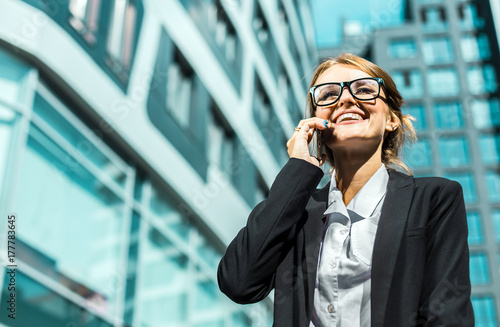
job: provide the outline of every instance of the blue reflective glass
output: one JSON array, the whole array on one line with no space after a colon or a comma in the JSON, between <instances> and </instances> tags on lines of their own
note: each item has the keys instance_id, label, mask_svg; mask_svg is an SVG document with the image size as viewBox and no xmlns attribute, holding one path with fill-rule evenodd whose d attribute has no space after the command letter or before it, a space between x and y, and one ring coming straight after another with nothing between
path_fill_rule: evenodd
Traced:
<instances>
[{"instance_id":1,"label":"blue reflective glass","mask_svg":"<svg viewBox=\"0 0 500 327\"><path fill-rule=\"evenodd\" d=\"M473 297L471 298L475 319L475 327L497 327L495 309L495 305L494 301L492 297L486 296L488 297Z\"/></svg>"},{"instance_id":2,"label":"blue reflective glass","mask_svg":"<svg viewBox=\"0 0 500 327\"><path fill-rule=\"evenodd\" d=\"M439 69L430 69L427 74L427 80L428 90L430 95L436 97L447 96L451 96L458 95L460 91L460 87L457 73L455 69L451 68L441 68Z\"/></svg>"},{"instance_id":3,"label":"blue reflective glass","mask_svg":"<svg viewBox=\"0 0 500 327\"><path fill-rule=\"evenodd\" d=\"M491 55L488 36L483 33L478 35L461 35L461 48L462 56L465 62L470 62L489 59Z\"/></svg>"},{"instance_id":4,"label":"blue reflective glass","mask_svg":"<svg viewBox=\"0 0 500 327\"><path fill-rule=\"evenodd\" d=\"M432 6L427 7L423 7L421 12L423 21L422 27L425 32L441 32L446 30L448 26L445 15L445 9L442 7Z\"/></svg>"},{"instance_id":5,"label":"blue reflective glass","mask_svg":"<svg viewBox=\"0 0 500 327\"><path fill-rule=\"evenodd\" d=\"M434 112L436 119L436 124L438 128L452 130L459 129L463 127L463 120L461 107L460 103L452 102L454 103L436 103L434 106Z\"/></svg>"},{"instance_id":6,"label":"blue reflective glass","mask_svg":"<svg viewBox=\"0 0 500 327\"><path fill-rule=\"evenodd\" d=\"M486 134L488 135L480 135L479 140L479 147L480 149L482 162L487 165L495 165L500 163L500 135Z\"/></svg>"},{"instance_id":7,"label":"blue reflective glass","mask_svg":"<svg viewBox=\"0 0 500 327\"><path fill-rule=\"evenodd\" d=\"M390 41L388 50L389 52L389 57L395 59L413 58L417 56L418 52L415 40L413 39L398 39Z\"/></svg>"},{"instance_id":8,"label":"blue reflective glass","mask_svg":"<svg viewBox=\"0 0 500 327\"><path fill-rule=\"evenodd\" d=\"M440 160L440 164L446 167L458 167L467 165L469 162L469 154L467 140L464 138L456 137L458 138L442 138L438 140L439 156Z\"/></svg>"},{"instance_id":9,"label":"blue reflective glass","mask_svg":"<svg viewBox=\"0 0 500 327\"><path fill-rule=\"evenodd\" d=\"M474 253L470 255L470 277L472 285L479 285L486 284L490 283L489 268L486 254L480 253Z\"/></svg>"},{"instance_id":10,"label":"blue reflective glass","mask_svg":"<svg viewBox=\"0 0 500 327\"><path fill-rule=\"evenodd\" d=\"M429 140L424 139L420 139L409 149L405 148L404 151L403 156L406 163L411 169L418 169L427 168L431 167L432 163L432 158L431 145Z\"/></svg>"},{"instance_id":11,"label":"blue reflective glass","mask_svg":"<svg viewBox=\"0 0 500 327\"><path fill-rule=\"evenodd\" d=\"M449 179L454 180L461 184L463 191L464 199L466 204L471 204L477 202L476 184L473 175L469 173L458 173L454 174L446 174L445 177Z\"/></svg>"},{"instance_id":12,"label":"blue reflective glass","mask_svg":"<svg viewBox=\"0 0 500 327\"><path fill-rule=\"evenodd\" d=\"M449 63L454 60L453 46L450 39L447 37L434 37L432 38L425 38L423 41L423 53L424 59L427 64Z\"/></svg>"},{"instance_id":13,"label":"blue reflective glass","mask_svg":"<svg viewBox=\"0 0 500 327\"><path fill-rule=\"evenodd\" d=\"M477 128L485 128L500 127L500 102L498 98L490 98L488 99L475 99L471 101L471 111L473 119L474 125Z\"/></svg>"},{"instance_id":14,"label":"blue reflective glass","mask_svg":"<svg viewBox=\"0 0 500 327\"><path fill-rule=\"evenodd\" d=\"M479 95L477 94L494 93L498 88L497 81L494 67L490 65L485 65L483 66L475 66L467 68L467 80L469 89L472 94Z\"/></svg>"},{"instance_id":15,"label":"blue reflective glass","mask_svg":"<svg viewBox=\"0 0 500 327\"><path fill-rule=\"evenodd\" d=\"M416 120L412 122L417 131L423 131L427 129L427 126L425 110L423 106L419 104L410 104L408 107L403 109L405 114L408 114L414 117Z\"/></svg>"},{"instance_id":16,"label":"blue reflective glass","mask_svg":"<svg viewBox=\"0 0 500 327\"><path fill-rule=\"evenodd\" d=\"M496 238L496 242L500 244L500 210L497 210L493 211L491 216L493 223L494 230L494 234Z\"/></svg>"},{"instance_id":17,"label":"blue reflective glass","mask_svg":"<svg viewBox=\"0 0 500 327\"><path fill-rule=\"evenodd\" d=\"M484 238L483 237L482 222L479 213L475 212L468 212L467 214L468 232L469 230L468 239L468 243L472 245L480 244L483 243Z\"/></svg>"},{"instance_id":18,"label":"blue reflective glass","mask_svg":"<svg viewBox=\"0 0 500 327\"><path fill-rule=\"evenodd\" d=\"M460 5L459 10L461 10L461 19L460 24L462 29L466 30L475 29L480 29L484 26L484 22L483 18L479 16L478 11L476 4L472 3L467 3Z\"/></svg>"},{"instance_id":19,"label":"blue reflective glass","mask_svg":"<svg viewBox=\"0 0 500 327\"><path fill-rule=\"evenodd\" d=\"M492 171L488 171L485 176L485 180L488 192L488 198L490 202L495 203L499 203L500 201L500 174L497 172Z\"/></svg>"},{"instance_id":20,"label":"blue reflective glass","mask_svg":"<svg viewBox=\"0 0 500 327\"><path fill-rule=\"evenodd\" d=\"M60 281L70 279L72 283L65 283L74 293L81 291L99 293L104 297L106 313L114 314L118 300L118 287L109 287L118 281L123 282L121 262L124 203L106 184L67 153L36 127L32 126L21 170L19 188L16 207L23 218L19 222L19 229L23 231L20 240L26 244L28 249L36 249L38 254L27 257L27 261L53 278Z\"/></svg>"},{"instance_id":21,"label":"blue reflective glass","mask_svg":"<svg viewBox=\"0 0 500 327\"><path fill-rule=\"evenodd\" d=\"M20 270L16 270L16 314L14 319L8 317L7 300L11 295L6 286L2 291L2 299L0 307L1 312L0 317L0 322L6 326L16 327L37 326L43 327L47 326L54 327L111 327L112 325L93 313L87 308L81 307L63 297L58 293L45 286L38 281L28 276ZM4 285L9 284L10 275L6 272L5 274ZM92 305L90 301L87 304Z\"/></svg>"},{"instance_id":22,"label":"blue reflective glass","mask_svg":"<svg viewBox=\"0 0 500 327\"><path fill-rule=\"evenodd\" d=\"M394 81L396 84L398 89L402 95L406 99L412 99L419 98L423 95L424 91L423 84L423 80L421 72L417 70L412 70L410 71L398 71L394 72L392 76Z\"/></svg>"}]
</instances>

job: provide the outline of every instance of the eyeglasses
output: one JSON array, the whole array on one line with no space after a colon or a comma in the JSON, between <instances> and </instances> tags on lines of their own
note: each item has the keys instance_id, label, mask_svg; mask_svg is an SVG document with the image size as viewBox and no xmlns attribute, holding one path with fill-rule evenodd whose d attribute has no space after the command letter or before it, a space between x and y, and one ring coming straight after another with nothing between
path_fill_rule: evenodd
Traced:
<instances>
[{"instance_id":1,"label":"eyeglasses","mask_svg":"<svg viewBox=\"0 0 500 327\"><path fill-rule=\"evenodd\" d=\"M327 106L336 103L341 97L344 87L348 87L349 91L354 98L361 101L372 100L379 97L381 84L385 86L383 78L369 77L367 78L361 78L350 81L337 83L327 83L321 84L311 87L309 91L313 102L317 106Z\"/></svg>"}]
</instances>

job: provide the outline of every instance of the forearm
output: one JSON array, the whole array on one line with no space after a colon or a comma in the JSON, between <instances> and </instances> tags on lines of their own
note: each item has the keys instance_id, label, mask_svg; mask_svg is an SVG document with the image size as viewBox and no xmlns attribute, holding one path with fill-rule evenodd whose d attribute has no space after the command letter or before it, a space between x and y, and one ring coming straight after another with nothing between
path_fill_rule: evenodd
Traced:
<instances>
[{"instance_id":1,"label":"forearm","mask_svg":"<svg viewBox=\"0 0 500 327\"><path fill-rule=\"evenodd\" d=\"M290 159L275 179L267 199L258 205L251 213L248 219L247 224L230 244L219 265L218 274L219 285L222 291L237 303L249 303L258 301L266 297L273 287L276 268L290 247L299 228L306 218L303 214L308 201L323 176L323 171L311 164L299 159Z\"/></svg>"}]
</instances>

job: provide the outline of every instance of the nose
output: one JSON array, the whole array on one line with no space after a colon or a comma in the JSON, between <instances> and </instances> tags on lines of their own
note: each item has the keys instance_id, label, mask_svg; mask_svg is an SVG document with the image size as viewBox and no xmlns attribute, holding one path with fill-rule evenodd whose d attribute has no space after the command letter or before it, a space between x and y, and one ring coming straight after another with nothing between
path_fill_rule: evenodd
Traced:
<instances>
[{"instance_id":1,"label":"nose","mask_svg":"<svg viewBox=\"0 0 500 327\"><path fill-rule=\"evenodd\" d=\"M344 86L342 90L341 95L338 101L338 105L339 107L347 105L356 103L356 99L353 96L348 86Z\"/></svg>"}]
</instances>

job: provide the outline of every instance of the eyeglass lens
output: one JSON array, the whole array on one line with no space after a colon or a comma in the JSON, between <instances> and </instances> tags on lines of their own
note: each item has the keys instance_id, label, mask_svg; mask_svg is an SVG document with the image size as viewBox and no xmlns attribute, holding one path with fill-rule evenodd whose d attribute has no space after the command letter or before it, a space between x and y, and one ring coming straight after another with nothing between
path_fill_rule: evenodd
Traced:
<instances>
[{"instance_id":1,"label":"eyeglass lens","mask_svg":"<svg viewBox=\"0 0 500 327\"><path fill-rule=\"evenodd\" d=\"M360 79L350 83L350 90L352 95L356 98L360 100L369 100L374 99L378 96L379 92L379 84L377 80L371 79ZM341 85L337 84L327 84L317 87L314 91L314 99L317 105L319 106L332 104L336 102L341 94L342 90Z\"/></svg>"}]
</instances>

